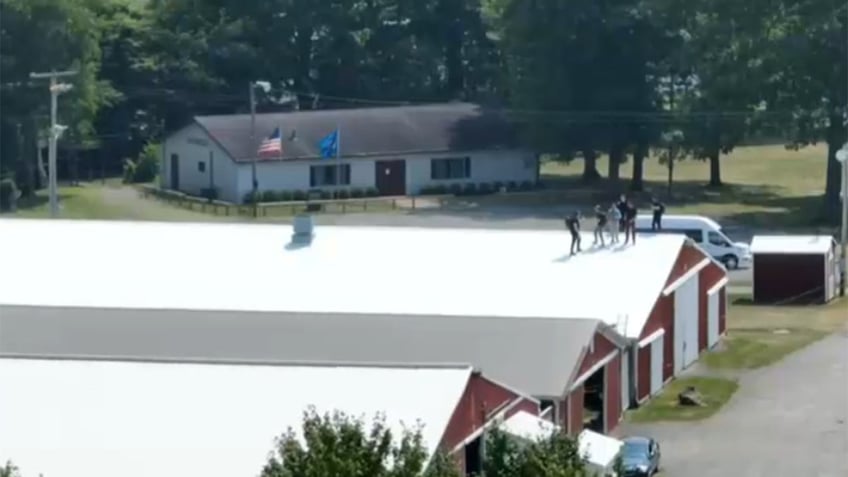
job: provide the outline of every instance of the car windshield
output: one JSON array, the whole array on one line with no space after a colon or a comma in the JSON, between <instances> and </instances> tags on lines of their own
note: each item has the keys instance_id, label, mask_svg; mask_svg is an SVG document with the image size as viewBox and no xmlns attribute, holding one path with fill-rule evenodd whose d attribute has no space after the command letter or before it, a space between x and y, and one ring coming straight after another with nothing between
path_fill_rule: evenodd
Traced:
<instances>
[{"instance_id":1,"label":"car windshield","mask_svg":"<svg viewBox=\"0 0 848 477\"><path fill-rule=\"evenodd\" d=\"M648 442L634 442L625 442L623 449L623 455L626 457L643 457L648 454Z\"/></svg>"}]
</instances>

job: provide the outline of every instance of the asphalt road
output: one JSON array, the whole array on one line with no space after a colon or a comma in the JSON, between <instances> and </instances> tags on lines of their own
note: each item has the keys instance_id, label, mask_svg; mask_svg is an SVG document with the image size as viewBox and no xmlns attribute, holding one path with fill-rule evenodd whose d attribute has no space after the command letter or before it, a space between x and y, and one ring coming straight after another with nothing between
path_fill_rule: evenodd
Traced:
<instances>
[{"instance_id":1,"label":"asphalt road","mask_svg":"<svg viewBox=\"0 0 848 477\"><path fill-rule=\"evenodd\" d=\"M663 459L661 466L664 476L733 477L796 477L800 476L841 477L848 475L848 332L841 332L824 339L770 367L742 375L738 392L719 413L706 421L693 423L666 423L645 425L625 424L621 430L623 434L653 436L661 443Z\"/></svg>"}]
</instances>

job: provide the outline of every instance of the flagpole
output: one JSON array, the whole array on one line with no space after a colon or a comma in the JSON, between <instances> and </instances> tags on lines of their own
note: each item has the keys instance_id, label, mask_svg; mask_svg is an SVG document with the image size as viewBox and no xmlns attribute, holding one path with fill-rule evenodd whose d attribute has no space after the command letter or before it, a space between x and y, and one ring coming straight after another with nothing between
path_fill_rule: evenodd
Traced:
<instances>
[{"instance_id":1,"label":"flagpole","mask_svg":"<svg viewBox=\"0 0 848 477\"><path fill-rule=\"evenodd\" d=\"M340 127L337 123L336 134L336 193L336 199L338 199L340 194L341 178L341 157L340 150L341 140Z\"/></svg>"}]
</instances>

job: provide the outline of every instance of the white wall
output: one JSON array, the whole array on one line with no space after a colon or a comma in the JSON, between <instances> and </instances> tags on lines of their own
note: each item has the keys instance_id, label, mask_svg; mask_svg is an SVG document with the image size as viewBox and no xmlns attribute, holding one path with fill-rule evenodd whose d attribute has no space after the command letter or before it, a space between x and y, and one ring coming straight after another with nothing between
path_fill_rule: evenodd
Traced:
<instances>
[{"instance_id":1,"label":"white wall","mask_svg":"<svg viewBox=\"0 0 848 477\"><path fill-rule=\"evenodd\" d=\"M452 184L537 181L537 156L531 152L511 150L507 151L485 151L466 153L420 154L343 159L340 164L350 164L351 184L346 187L362 189L375 187L375 162L381 160L406 159L406 184L407 194L418 194L423 187ZM214 166L214 172L211 176L222 200L240 202L252 188L252 168L249 162L236 164L198 125L192 124L174 134L165 142L161 173L162 184L168 189L171 185L171 156L176 153L179 157L179 191L199 196L202 189L210 187L210 173ZM257 163L257 175L260 191L310 190L310 166L321 164L332 165L338 163L334 159L315 160L270 161ZM471 177L457 180L431 180L431 159L446 158L451 157L471 157ZM204 172L198 171L198 164L201 160L207 164ZM212 168L209 163L210 150L214 158Z\"/></svg>"},{"instance_id":2,"label":"white wall","mask_svg":"<svg viewBox=\"0 0 848 477\"><path fill-rule=\"evenodd\" d=\"M511 150L507 151L485 151L470 153L454 153L411 156L417 160L407 160L407 194L417 194L422 187L438 185L463 184L471 182L476 183L502 181L500 182L514 181L518 182L527 181L535 182L537 178L537 168L536 155L530 152ZM471 157L471 177L466 179L432 181L431 176L430 158Z\"/></svg>"},{"instance_id":3,"label":"white wall","mask_svg":"<svg viewBox=\"0 0 848 477\"><path fill-rule=\"evenodd\" d=\"M202 189L215 186L218 190L220 199L228 201L236 201L241 199L236 193L236 170L235 165L228 155L195 123L173 134L165 143L163 165L161 172L162 182L166 188L171 188L171 161L174 154L178 155L179 171L179 191L193 195L200 195ZM205 172L199 172L198 165L201 161L205 163ZM212 155L212 162L210 165L210 151Z\"/></svg>"},{"instance_id":4,"label":"white wall","mask_svg":"<svg viewBox=\"0 0 848 477\"><path fill-rule=\"evenodd\" d=\"M310 167L316 165L350 164L351 184L345 188L365 189L375 187L374 159L368 158L359 158L357 159L345 159L338 161L333 159L313 160L301 160L261 162L257 162L258 191L281 191L285 190L300 191L310 190ZM252 167L249 162L238 164L237 195L240 201L246 194L252 190Z\"/></svg>"}]
</instances>

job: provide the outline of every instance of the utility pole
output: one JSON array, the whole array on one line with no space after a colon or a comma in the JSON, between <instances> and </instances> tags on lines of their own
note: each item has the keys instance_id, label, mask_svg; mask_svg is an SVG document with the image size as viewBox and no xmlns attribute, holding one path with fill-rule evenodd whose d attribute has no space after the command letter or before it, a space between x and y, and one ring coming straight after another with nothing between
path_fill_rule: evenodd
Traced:
<instances>
[{"instance_id":1,"label":"utility pole","mask_svg":"<svg viewBox=\"0 0 848 477\"><path fill-rule=\"evenodd\" d=\"M252 183L252 194L251 196L253 204L253 216L255 219L258 215L258 190L257 167L257 162L258 150L256 140L256 112L255 83L251 81L249 87L251 125L250 129L252 161L251 160Z\"/></svg>"},{"instance_id":2,"label":"utility pole","mask_svg":"<svg viewBox=\"0 0 848 477\"><path fill-rule=\"evenodd\" d=\"M65 83L59 83L57 78L73 76L78 73L75 71L66 71L58 72L55 71L47 73L30 73L30 79L49 79L49 90L51 95L50 112L49 148L48 169L48 182L50 209L51 218L57 218L59 214L58 205L57 182L57 141L66 127L57 124L58 95L72 90L72 85Z\"/></svg>"},{"instance_id":3,"label":"utility pole","mask_svg":"<svg viewBox=\"0 0 848 477\"><path fill-rule=\"evenodd\" d=\"M848 275L848 257L846 257L846 251L848 248L848 143L846 143L841 150L837 151L836 156L841 165L841 199L842 203L840 249L840 295L844 297L846 290L846 275Z\"/></svg>"}]
</instances>

